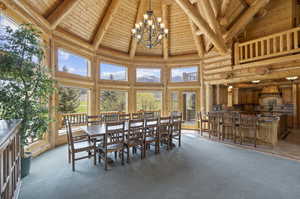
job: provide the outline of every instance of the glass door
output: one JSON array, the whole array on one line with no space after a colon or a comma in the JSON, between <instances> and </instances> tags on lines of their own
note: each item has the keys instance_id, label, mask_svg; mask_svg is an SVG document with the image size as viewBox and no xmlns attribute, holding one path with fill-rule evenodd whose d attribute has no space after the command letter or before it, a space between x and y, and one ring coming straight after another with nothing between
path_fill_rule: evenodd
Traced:
<instances>
[{"instance_id":1,"label":"glass door","mask_svg":"<svg viewBox=\"0 0 300 199\"><path fill-rule=\"evenodd\" d=\"M190 91L186 91L188 92L182 92L182 108L183 122L184 120L183 126L187 128L195 128L196 124L196 110L197 112L196 105L196 96L197 96L196 92Z\"/></svg>"}]
</instances>

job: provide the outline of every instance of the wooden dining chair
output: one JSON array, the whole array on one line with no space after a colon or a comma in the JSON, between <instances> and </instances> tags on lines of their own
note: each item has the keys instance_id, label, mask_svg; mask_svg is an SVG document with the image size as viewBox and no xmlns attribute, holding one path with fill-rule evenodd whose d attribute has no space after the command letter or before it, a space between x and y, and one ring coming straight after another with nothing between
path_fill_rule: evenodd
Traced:
<instances>
[{"instance_id":1,"label":"wooden dining chair","mask_svg":"<svg viewBox=\"0 0 300 199\"><path fill-rule=\"evenodd\" d=\"M88 116L87 117L87 123L88 127L90 125L99 125L103 122L102 121L101 115L90 115Z\"/></svg>"},{"instance_id":2,"label":"wooden dining chair","mask_svg":"<svg viewBox=\"0 0 300 199\"><path fill-rule=\"evenodd\" d=\"M136 113L132 113L131 115L131 119L144 119L144 117L143 112L138 112Z\"/></svg>"},{"instance_id":3,"label":"wooden dining chair","mask_svg":"<svg viewBox=\"0 0 300 199\"><path fill-rule=\"evenodd\" d=\"M75 161L88 158L94 157L94 163L96 166L96 142L90 139L91 138L87 135L73 136L71 125L69 120L65 120L65 125L67 133L68 151L68 159L69 163L72 163L72 171L75 171ZM76 155L78 153L84 153L82 152L87 152L87 155L78 157L77 159Z\"/></svg>"},{"instance_id":4,"label":"wooden dining chair","mask_svg":"<svg viewBox=\"0 0 300 199\"><path fill-rule=\"evenodd\" d=\"M204 115L205 114L201 112L197 112L197 118L198 126L200 129L201 136L203 136L203 132L207 132L207 133L209 132L208 123L208 118Z\"/></svg>"},{"instance_id":5,"label":"wooden dining chair","mask_svg":"<svg viewBox=\"0 0 300 199\"><path fill-rule=\"evenodd\" d=\"M119 114L119 121L129 121L131 119L131 115L129 114L124 114L126 113L123 114Z\"/></svg>"},{"instance_id":6,"label":"wooden dining chair","mask_svg":"<svg viewBox=\"0 0 300 199\"><path fill-rule=\"evenodd\" d=\"M178 147L181 147L181 138L182 122L182 116L174 116L173 115L172 120L171 124L172 122L171 137L171 141L169 142L173 143L173 138L174 139L178 141ZM172 149L172 145L174 144L171 144L171 147Z\"/></svg>"},{"instance_id":7,"label":"wooden dining chair","mask_svg":"<svg viewBox=\"0 0 300 199\"><path fill-rule=\"evenodd\" d=\"M126 135L125 147L127 148L127 161L129 164L130 158L130 148L132 148L132 151L134 155L137 151L138 148L141 152L141 160L144 156L144 148L145 150L144 143L144 120L142 119L138 119L136 120L130 120L128 126L128 132Z\"/></svg>"},{"instance_id":8,"label":"wooden dining chair","mask_svg":"<svg viewBox=\"0 0 300 199\"><path fill-rule=\"evenodd\" d=\"M144 153L145 151L144 157L146 157L147 148L148 149L150 149L151 144L154 144L155 148L155 152L156 154L159 153L160 149L159 148L159 137L158 128L159 122L158 118L152 118L150 119L146 119L145 121L144 144L144 149L145 147Z\"/></svg>"},{"instance_id":9,"label":"wooden dining chair","mask_svg":"<svg viewBox=\"0 0 300 199\"><path fill-rule=\"evenodd\" d=\"M245 130L249 132L247 135L248 135L248 138L253 139L254 143L254 147L258 146L257 145L257 137L258 125L258 121L259 121L257 116L255 115L251 115L241 114L239 118L239 126L240 140L240 144L242 144L244 140L245 136L245 132L242 130ZM253 132L252 135L251 134L251 132ZM251 135L253 137L250 137Z\"/></svg>"},{"instance_id":10,"label":"wooden dining chair","mask_svg":"<svg viewBox=\"0 0 300 199\"><path fill-rule=\"evenodd\" d=\"M170 148L171 142L171 127L172 129L171 121L171 117L160 117L159 124L159 140L161 144L166 144L167 146L167 150L171 149Z\"/></svg>"},{"instance_id":11,"label":"wooden dining chair","mask_svg":"<svg viewBox=\"0 0 300 199\"><path fill-rule=\"evenodd\" d=\"M122 165L124 165L124 157L125 129L125 122L123 121L118 121L116 122L110 122L106 123L106 130L105 134L104 143L99 148L101 152L99 154L99 160L100 162L102 158L103 159L105 164L105 170L109 169L108 168L108 154L111 153L115 153L115 157L117 160L117 156L116 153L121 152Z\"/></svg>"},{"instance_id":12,"label":"wooden dining chair","mask_svg":"<svg viewBox=\"0 0 300 199\"><path fill-rule=\"evenodd\" d=\"M150 119L155 117L155 115L153 111L148 111L144 112L144 116L143 114L144 118L145 119Z\"/></svg>"}]
</instances>

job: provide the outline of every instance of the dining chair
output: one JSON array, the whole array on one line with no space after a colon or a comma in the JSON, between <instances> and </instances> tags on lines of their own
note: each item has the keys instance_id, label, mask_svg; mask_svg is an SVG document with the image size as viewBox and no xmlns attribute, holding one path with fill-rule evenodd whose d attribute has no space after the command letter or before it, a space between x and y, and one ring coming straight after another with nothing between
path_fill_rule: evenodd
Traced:
<instances>
[{"instance_id":1,"label":"dining chair","mask_svg":"<svg viewBox=\"0 0 300 199\"><path fill-rule=\"evenodd\" d=\"M171 141L169 142L173 143L173 138L174 139L178 141L178 147L181 147L181 138L182 122L182 116L174 116L173 115L172 120L171 124L172 122L171 137ZM174 144L171 144L171 147L172 149L172 145Z\"/></svg>"},{"instance_id":2,"label":"dining chair","mask_svg":"<svg viewBox=\"0 0 300 199\"><path fill-rule=\"evenodd\" d=\"M141 152L141 160L144 156L144 148L145 150L144 143L144 120L142 119L137 119L135 120L130 120L128 124L128 132L126 135L125 147L127 148L127 161L129 164L130 158L130 148L132 148L132 151L134 155L139 148Z\"/></svg>"},{"instance_id":3,"label":"dining chair","mask_svg":"<svg viewBox=\"0 0 300 199\"><path fill-rule=\"evenodd\" d=\"M105 123L110 122L115 122L119 120L119 115L116 113L105 113L107 114L103 114L102 119Z\"/></svg>"},{"instance_id":4,"label":"dining chair","mask_svg":"<svg viewBox=\"0 0 300 199\"><path fill-rule=\"evenodd\" d=\"M160 117L159 122L159 138L160 144L166 144L167 146L167 150L171 149L170 148L171 142L171 127L172 129L171 121L171 117Z\"/></svg>"},{"instance_id":5,"label":"dining chair","mask_svg":"<svg viewBox=\"0 0 300 199\"><path fill-rule=\"evenodd\" d=\"M132 113L131 115L131 119L144 119L144 117L143 112L138 112L136 113Z\"/></svg>"},{"instance_id":6,"label":"dining chair","mask_svg":"<svg viewBox=\"0 0 300 199\"><path fill-rule=\"evenodd\" d=\"M88 158L94 157L94 165L96 165L96 142L92 141L88 135L84 135L76 136L73 135L71 125L69 120L68 119L64 121L67 133L68 153L68 162L71 163L72 161L72 171L75 171L75 161ZM87 152L87 155L76 158L76 154L79 153L84 153L82 152Z\"/></svg>"},{"instance_id":7,"label":"dining chair","mask_svg":"<svg viewBox=\"0 0 300 199\"><path fill-rule=\"evenodd\" d=\"M144 112L144 116L143 114L144 118L145 119L150 119L155 117L155 115L153 111L148 111Z\"/></svg>"},{"instance_id":8,"label":"dining chair","mask_svg":"<svg viewBox=\"0 0 300 199\"><path fill-rule=\"evenodd\" d=\"M159 148L159 137L158 128L159 122L158 118L152 118L150 119L146 119L145 122L144 142L144 146L145 150L144 149L145 154L144 157L146 157L147 148L148 149L150 149L151 144L154 144L155 148L155 152L156 154L159 153L160 149Z\"/></svg>"},{"instance_id":9,"label":"dining chair","mask_svg":"<svg viewBox=\"0 0 300 199\"><path fill-rule=\"evenodd\" d=\"M247 137L254 140L254 147L258 146L257 145L257 138L258 124L259 120L257 116L255 115L253 115L241 114L239 120L240 145L241 144L243 143L245 136L246 133L243 131L247 130L246 131L248 130ZM252 135L251 134L251 132L253 132ZM250 137L251 135L253 137Z\"/></svg>"},{"instance_id":10,"label":"dining chair","mask_svg":"<svg viewBox=\"0 0 300 199\"><path fill-rule=\"evenodd\" d=\"M102 158L103 159L105 164L105 170L109 169L108 168L108 154L113 152L115 153L115 157L117 160L117 156L116 153L121 152L122 165L124 165L124 153L125 133L125 122L123 121L118 121L116 122L110 122L106 123L106 129L104 141L103 145L99 146L100 151L99 156L99 160L100 162Z\"/></svg>"},{"instance_id":11,"label":"dining chair","mask_svg":"<svg viewBox=\"0 0 300 199\"><path fill-rule=\"evenodd\" d=\"M87 117L87 123L88 127L90 125L99 125L103 122L102 121L101 115L90 115L88 116Z\"/></svg>"},{"instance_id":12,"label":"dining chair","mask_svg":"<svg viewBox=\"0 0 300 199\"><path fill-rule=\"evenodd\" d=\"M203 132L207 132L207 134L209 130L208 127L208 119L203 112L197 112L197 118L198 126L200 129L201 136L203 136Z\"/></svg>"},{"instance_id":13,"label":"dining chair","mask_svg":"<svg viewBox=\"0 0 300 199\"><path fill-rule=\"evenodd\" d=\"M131 119L131 115L129 114L124 114L126 113L123 114L119 114L119 121L129 121Z\"/></svg>"}]
</instances>

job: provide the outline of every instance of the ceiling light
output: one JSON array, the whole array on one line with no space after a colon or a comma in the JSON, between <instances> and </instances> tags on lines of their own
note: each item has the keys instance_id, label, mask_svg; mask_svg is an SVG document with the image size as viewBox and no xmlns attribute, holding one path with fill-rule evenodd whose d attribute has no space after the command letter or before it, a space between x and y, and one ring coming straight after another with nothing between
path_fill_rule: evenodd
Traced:
<instances>
[{"instance_id":1,"label":"ceiling light","mask_svg":"<svg viewBox=\"0 0 300 199\"><path fill-rule=\"evenodd\" d=\"M286 77L286 79L291 81L299 79L298 78L298 76L292 76L290 77Z\"/></svg>"},{"instance_id":2,"label":"ceiling light","mask_svg":"<svg viewBox=\"0 0 300 199\"><path fill-rule=\"evenodd\" d=\"M255 84L260 83L260 80L252 80L254 81L250 81Z\"/></svg>"},{"instance_id":3,"label":"ceiling light","mask_svg":"<svg viewBox=\"0 0 300 199\"><path fill-rule=\"evenodd\" d=\"M135 24L135 26L132 30L132 35L137 41L137 42L142 44L147 48L153 48L161 44L162 40L168 36L169 30L166 28L164 23L162 23L162 19L163 18L159 17L156 18L152 9L151 2L151 0L149 0L149 10L147 10L143 17L143 21L138 23L139 24Z\"/></svg>"},{"instance_id":4,"label":"ceiling light","mask_svg":"<svg viewBox=\"0 0 300 199\"><path fill-rule=\"evenodd\" d=\"M229 86L228 89L232 89L233 87L234 86Z\"/></svg>"}]
</instances>

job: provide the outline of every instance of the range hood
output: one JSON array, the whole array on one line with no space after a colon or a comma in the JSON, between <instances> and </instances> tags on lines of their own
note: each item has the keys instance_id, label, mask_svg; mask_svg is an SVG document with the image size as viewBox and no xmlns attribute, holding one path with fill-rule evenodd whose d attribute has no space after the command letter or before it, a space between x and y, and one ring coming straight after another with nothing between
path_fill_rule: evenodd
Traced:
<instances>
[{"instance_id":1,"label":"range hood","mask_svg":"<svg viewBox=\"0 0 300 199\"><path fill-rule=\"evenodd\" d=\"M264 87L260 93L261 98L263 96L281 96L282 94L277 86L266 86L268 87Z\"/></svg>"}]
</instances>

